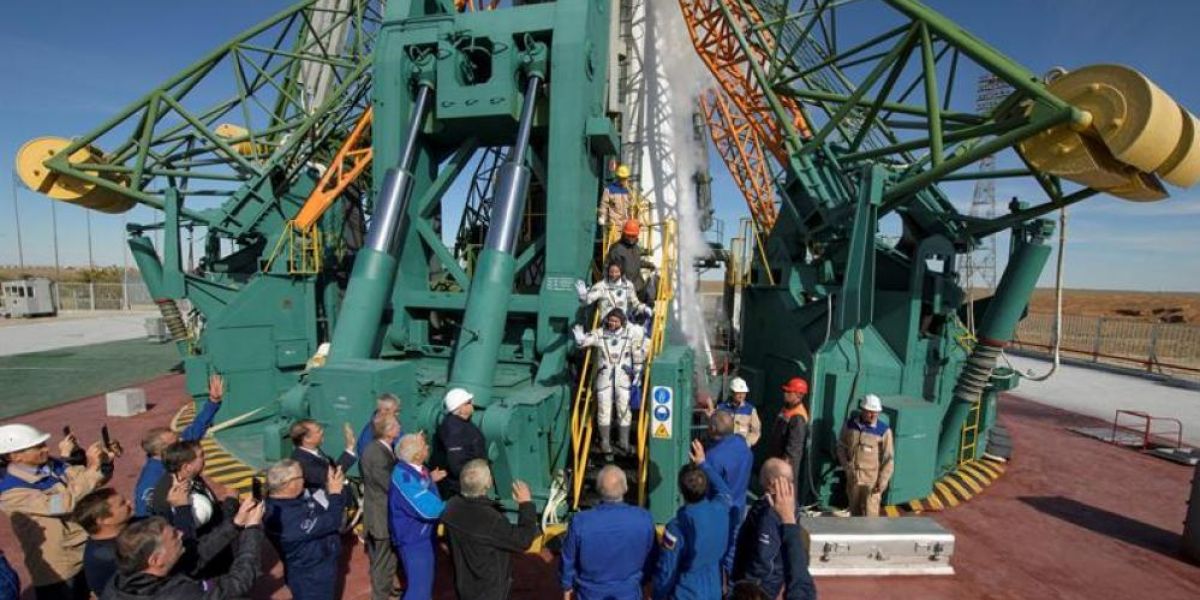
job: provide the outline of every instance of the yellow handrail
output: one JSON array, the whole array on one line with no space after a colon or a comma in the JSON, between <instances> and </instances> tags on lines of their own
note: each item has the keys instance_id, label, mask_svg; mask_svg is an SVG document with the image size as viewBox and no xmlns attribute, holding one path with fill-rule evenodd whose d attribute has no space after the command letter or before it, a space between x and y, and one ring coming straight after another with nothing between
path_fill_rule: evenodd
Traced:
<instances>
[{"instance_id":1,"label":"yellow handrail","mask_svg":"<svg viewBox=\"0 0 1200 600\"><path fill-rule=\"evenodd\" d=\"M589 385L593 349L589 347L585 353L572 409L571 426L573 455L572 460L572 510L578 509L589 454L593 428L591 414L592 406L593 386ZM609 224L610 231L605 233L602 243L601 263L607 255L611 242L611 230L616 228L616 224ZM591 328L594 330L599 324L600 316L599 311L594 312Z\"/></svg>"},{"instance_id":2,"label":"yellow handrail","mask_svg":"<svg viewBox=\"0 0 1200 600\"><path fill-rule=\"evenodd\" d=\"M645 506L649 458L648 447L649 417L650 410L648 404L650 375L654 360L664 344L670 302L674 296L673 281L669 275L674 271L676 259L676 223L672 220L668 220L662 224L663 241L659 269L659 279L654 311L655 315L650 336L649 349L643 366L641 394L641 409L638 420L638 504Z\"/></svg>"}]
</instances>

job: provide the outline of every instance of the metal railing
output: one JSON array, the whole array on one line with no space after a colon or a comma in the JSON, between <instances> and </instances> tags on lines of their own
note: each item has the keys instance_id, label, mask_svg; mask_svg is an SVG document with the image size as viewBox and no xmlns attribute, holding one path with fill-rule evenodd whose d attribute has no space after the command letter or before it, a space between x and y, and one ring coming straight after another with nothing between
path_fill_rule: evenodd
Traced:
<instances>
[{"instance_id":1,"label":"metal railing","mask_svg":"<svg viewBox=\"0 0 1200 600\"><path fill-rule=\"evenodd\" d=\"M54 284L58 311L123 310L137 308L154 308L155 304L144 283L132 281L126 284L118 283L58 282Z\"/></svg>"},{"instance_id":2,"label":"metal railing","mask_svg":"<svg viewBox=\"0 0 1200 600\"><path fill-rule=\"evenodd\" d=\"M1064 354L1097 363L1125 365L1136 365L1148 372L1195 377L1200 377L1200 326L1174 323L1154 323L1106 317L1064 315L1061 329L1061 346ZM1014 340L1014 347L1048 352L1052 347L1053 314L1031 313L1020 324Z\"/></svg>"}]
</instances>

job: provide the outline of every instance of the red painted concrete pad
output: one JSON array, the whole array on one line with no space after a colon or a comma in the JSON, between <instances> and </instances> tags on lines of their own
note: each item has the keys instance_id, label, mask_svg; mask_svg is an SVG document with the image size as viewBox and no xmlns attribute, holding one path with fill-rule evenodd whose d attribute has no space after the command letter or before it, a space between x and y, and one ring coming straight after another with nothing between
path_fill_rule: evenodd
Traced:
<instances>
[{"instance_id":1,"label":"red painted concrete pad","mask_svg":"<svg viewBox=\"0 0 1200 600\"><path fill-rule=\"evenodd\" d=\"M1094 420L1008 396L1002 401L1001 414L1014 439L1014 459L1005 475L969 503L933 516L956 534L955 577L822 578L816 581L822 599L1087 598L1150 598L1156 600L1200 598L1200 567L1183 561L1176 552L1190 481L1191 469L1066 432L1065 426L1096 424ZM165 424L186 399L179 375L143 384L153 407L139 417L107 420L113 434L130 450L118 465L112 485L128 494L142 462L136 443L145 428ZM103 397L95 397L14 419L58 433L68 422L86 442L94 439L105 420ZM548 598L558 595L555 557L548 552L521 557L515 564L513 598ZM347 537L343 599L369 599L366 553L353 537ZM290 599L282 580L282 567L269 549L263 560L267 572L254 593L255 598ZM0 545L28 582L7 518L0 520ZM454 598L447 554L439 556L436 598Z\"/></svg>"},{"instance_id":2,"label":"red painted concrete pad","mask_svg":"<svg viewBox=\"0 0 1200 600\"><path fill-rule=\"evenodd\" d=\"M940 578L821 578L816 581L822 598L927 599L988 598L994 599L1057 598L1142 598L1158 600L1200 598L1200 567L1184 561L1177 553L1192 469L1068 432L1066 426L1099 424L1096 420L1008 396L1001 401L1000 414L1012 435L1015 455L1004 476L968 503L933 516L956 535L955 576Z\"/></svg>"}]
</instances>

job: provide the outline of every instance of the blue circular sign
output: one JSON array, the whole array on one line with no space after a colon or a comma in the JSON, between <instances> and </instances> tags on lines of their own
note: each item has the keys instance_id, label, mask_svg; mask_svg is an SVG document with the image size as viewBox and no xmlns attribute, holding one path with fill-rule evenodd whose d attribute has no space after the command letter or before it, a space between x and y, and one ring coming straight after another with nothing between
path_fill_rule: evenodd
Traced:
<instances>
[{"instance_id":1,"label":"blue circular sign","mask_svg":"<svg viewBox=\"0 0 1200 600\"><path fill-rule=\"evenodd\" d=\"M661 421L665 421L669 420L670 416L670 408L664 405L660 405L655 408L653 413L656 420Z\"/></svg>"},{"instance_id":2,"label":"blue circular sign","mask_svg":"<svg viewBox=\"0 0 1200 600\"><path fill-rule=\"evenodd\" d=\"M656 402L662 404L667 404L670 400L670 392L668 388L663 387L659 387L654 390L653 395Z\"/></svg>"}]
</instances>

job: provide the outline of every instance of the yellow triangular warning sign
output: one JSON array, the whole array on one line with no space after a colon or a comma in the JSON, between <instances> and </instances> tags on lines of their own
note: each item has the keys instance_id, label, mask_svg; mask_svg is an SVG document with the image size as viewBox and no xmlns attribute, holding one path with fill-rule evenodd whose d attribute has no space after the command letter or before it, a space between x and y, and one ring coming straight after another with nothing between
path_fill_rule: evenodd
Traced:
<instances>
[{"instance_id":1,"label":"yellow triangular warning sign","mask_svg":"<svg viewBox=\"0 0 1200 600\"><path fill-rule=\"evenodd\" d=\"M655 437L669 437L669 433L667 429L665 424L660 423L654 432Z\"/></svg>"}]
</instances>

